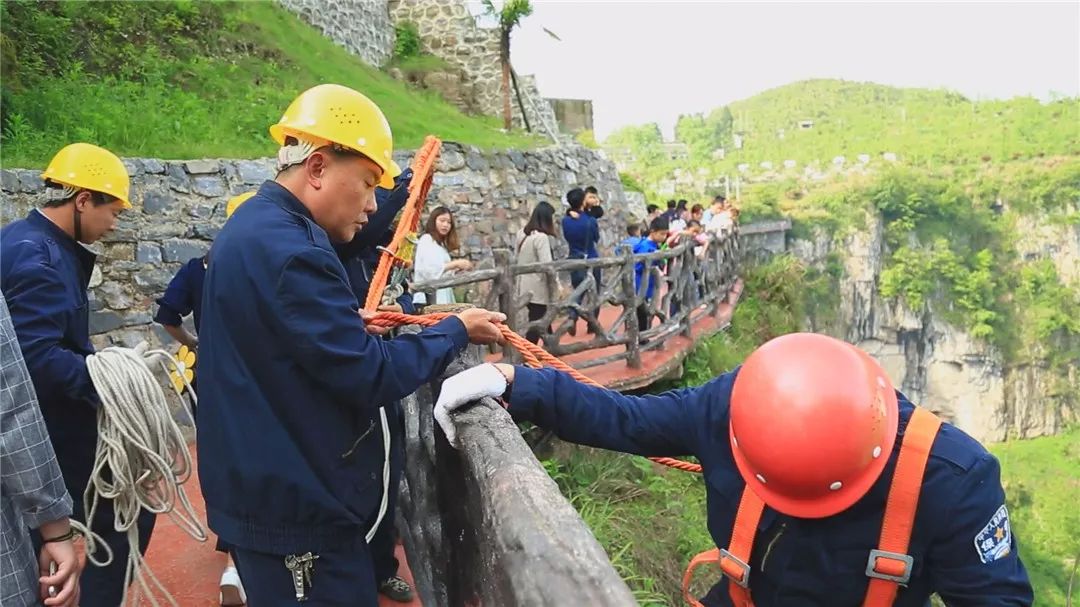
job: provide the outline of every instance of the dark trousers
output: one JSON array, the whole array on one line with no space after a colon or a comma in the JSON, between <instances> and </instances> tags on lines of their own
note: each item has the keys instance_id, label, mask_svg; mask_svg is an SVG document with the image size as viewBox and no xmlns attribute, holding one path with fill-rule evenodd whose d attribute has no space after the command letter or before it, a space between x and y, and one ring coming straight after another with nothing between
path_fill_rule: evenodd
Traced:
<instances>
[{"instance_id":1,"label":"dark trousers","mask_svg":"<svg viewBox=\"0 0 1080 607\"><path fill-rule=\"evenodd\" d=\"M391 438L390 479L387 511L369 545L374 568L376 582L381 583L398 574L399 564L395 552L398 536L395 520L397 501L405 460L404 412L398 402L386 409Z\"/></svg>"},{"instance_id":2,"label":"dark trousers","mask_svg":"<svg viewBox=\"0 0 1080 607\"><path fill-rule=\"evenodd\" d=\"M643 332L650 328L652 316L648 308L648 301L637 306L636 313L638 323L639 331Z\"/></svg>"},{"instance_id":3,"label":"dark trousers","mask_svg":"<svg viewBox=\"0 0 1080 607\"><path fill-rule=\"evenodd\" d=\"M307 600L301 604L307 607L376 607L378 603L376 584L369 547L362 540L354 549L319 552L311 570L311 586L305 586L304 591ZM243 581L249 605L253 607L296 607L298 603L291 573L285 566L286 555L276 555L241 549L234 546L231 551L240 576Z\"/></svg>"},{"instance_id":4,"label":"dark trousers","mask_svg":"<svg viewBox=\"0 0 1080 607\"><path fill-rule=\"evenodd\" d=\"M542 319L547 312L548 305L533 303L527 303L528 321L531 323ZM540 328L529 328L526 333L526 338L531 342L538 344L541 342L541 337L544 333L544 330ZM551 327L549 323L546 332L551 333Z\"/></svg>"},{"instance_id":5,"label":"dark trousers","mask_svg":"<svg viewBox=\"0 0 1080 607\"><path fill-rule=\"evenodd\" d=\"M116 607L120 605L125 590L124 586L125 574L130 551L126 533L119 532L114 529L114 512L111 500L99 500L91 529L100 536L113 551L113 559L107 567L98 567L88 562L80 577L80 607ZM156 515L143 510L139 515L137 522L140 554L145 554L156 522ZM76 495L73 491L73 519L85 521L86 515L83 509L82 490ZM41 538L36 532L32 535L35 554L40 554ZM105 549L99 547L94 557L98 559L104 559L106 555Z\"/></svg>"},{"instance_id":6,"label":"dark trousers","mask_svg":"<svg viewBox=\"0 0 1080 607\"><path fill-rule=\"evenodd\" d=\"M584 281L587 275L587 270L583 269L570 272L571 285L574 290ZM599 304L599 297L602 290L602 268L593 268L592 272L596 286L597 298L597 303ZM571 310L569 316L572 321L576 321L577 315L576 310ZM581 298L575 300L576 303L581 303ZM598 310L594 310L594 314L598 314Z\"/></svg>"}]
</instances>

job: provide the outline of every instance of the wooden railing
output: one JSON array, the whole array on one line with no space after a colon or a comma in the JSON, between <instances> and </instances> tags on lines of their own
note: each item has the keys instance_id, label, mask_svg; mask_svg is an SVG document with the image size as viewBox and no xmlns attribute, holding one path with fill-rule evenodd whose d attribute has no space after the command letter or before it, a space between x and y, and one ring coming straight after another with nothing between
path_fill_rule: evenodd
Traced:
<instances>
[{"instance_id":1,"label":"wooden railing","mask_svg":"<svg viewBox=\"0 0 1080 607\"><path fill-rule=\"evenodd\" d=\"M637 605L629 589L616 572L601 545L535 457L506 410L488 397L454 414L461 450L450 447L433 420L433 401L439 385L426 386L402 400L405 416L406 475L399 492L399 525L421 604L430 607L461 607L481 605L516 607L587 605L591 607L619 607ZM471 347L447 369L448 376L481 362L479 348Z\"/></svg>"},{"instance_id":2,"label":"wooden railing","mask_svg":"<svg viewBox=\"0 0 1080 607\"><path fill-rule=\"evenodd\" d=\"M483 269L412 285L413 291L426 293L429 301L433 301L436 289L468 287L478 298L468 303L504 313L516 333L525 334L530 328L542 332L543 346L552 353L561 356L622 345L623 351L573 363L577 368L586 368L623 360L632 368L640 368L642 351L660 347L668 336L677 334L690 335L691 326L704 315L715 315L736 282L739 251L739 236L737 230L711 239L703 250L694 242L685 242L673 248L652 253L635 255L625 247L618 247L617 255L592 259L567 259L541 264L515 265L511 251L502 248L494 251L495 268ZM521 293L516 289L517 278L529 274L543 274L551 293L559 293L558 301L549 303L545 316L531 323L527 321L528 294ZM592 334L590 339L563 344L562 339L574 324L568 319L572 310L584 321ZM655 284L653 298L646 300L647 280L642 280L639 288L635 288L635 265L644 263ZM635 308L646 305L651 317L658 318L645 332L639 331ZM604 305L619 307L619 314L605 326L597 311ZM575 288L568 289L570 272L583 272L586 278ZM592 274L595 268L600 268L602 284L598 285ZM505 358L514 359L517 355L509 346L504 351Z\"/></svg>"}]
</instances>

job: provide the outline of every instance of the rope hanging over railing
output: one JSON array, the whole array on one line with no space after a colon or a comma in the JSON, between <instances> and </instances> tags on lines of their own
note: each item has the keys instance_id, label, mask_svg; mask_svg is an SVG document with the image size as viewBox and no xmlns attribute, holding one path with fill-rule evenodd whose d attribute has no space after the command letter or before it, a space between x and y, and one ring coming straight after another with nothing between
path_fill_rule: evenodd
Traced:
<instances>
[{"instance_id":1,"label":"rope hanging over railing","mask_svg":"<svg viewBox=\"0 0 1080 607\"><path fill-rule=\"evenodd\" d=\"M549 366L567 373L576 380L584 384L601 387L600 384L589 378L560 359L515 332L508 325L500 324L499 326L504 339L521 353L524 361L529 366L535 368ZM385 328L394 328L405 325L431 326L452 315L447 313L436 313L421 315L412 315L390 312L380 312L365 321L369 325ZM689 472L702 473L700 464L664 457L649 457L650 460L662 465Z\"/></svg>"}]
</instances>

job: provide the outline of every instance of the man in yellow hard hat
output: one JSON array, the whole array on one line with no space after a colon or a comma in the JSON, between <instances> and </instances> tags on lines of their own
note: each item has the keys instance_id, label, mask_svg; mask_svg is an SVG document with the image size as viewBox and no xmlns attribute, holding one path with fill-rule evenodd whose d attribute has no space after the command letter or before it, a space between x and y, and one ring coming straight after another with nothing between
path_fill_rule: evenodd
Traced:
<instances>
[{"instance_id":1,"label":"man in yellow hard hat","mask_svg":"<svg viewBox=\"0 0 1080 607\"><path fill-rule=\"evenodd\" d=\"M237 209L215 240L205 283L200 338L200 391L199 474L206 502L209 526L230 546L251 605L274 607L309 600L314 605L377 606L376 580L368 544L385 515L390 484L390 434L384 404L397 400L437 377L468 343L486 344L500 341L501 314L475 309L452 316L422 332L385 340L370 334L333 244L351 240L375 210L375 186L391 188L400 170L392 159L392 134L382 111L367 97L345 86L326 84L302 92L269 131L280 146L276 179L264 183L255 195Z\"/></svg>"},{"instance_id":2,"label":"man in yellow hard hat","mask_svg":"<svg viewBox=\"0 0 1080 607\"><path fill-rule=\"evenodd\" d=\"M86 143L76 143L59 150L42 175L46 185L44 205L0 231L0 287L8 302L15 331L39 399L41 410L69 493L75 498L73 519L85 520L82 497L91 476L98 436L97 413L99 400L86 366L86 357L95 351L89 339L88 285L97 256L82 245L96 242L116 227L118 215L129 207L129 176L120 159L108 150ZM116 607L123 597L128 548L126 535L114 531L112 501L101 499L91 528L105 539L114 554L109 567L89 567L81 578L81 606ZM156 517L143 510L138 521L140 550L145 551ZM38 538L47 542L58 538Z\"/></svg>"}]
</instances>

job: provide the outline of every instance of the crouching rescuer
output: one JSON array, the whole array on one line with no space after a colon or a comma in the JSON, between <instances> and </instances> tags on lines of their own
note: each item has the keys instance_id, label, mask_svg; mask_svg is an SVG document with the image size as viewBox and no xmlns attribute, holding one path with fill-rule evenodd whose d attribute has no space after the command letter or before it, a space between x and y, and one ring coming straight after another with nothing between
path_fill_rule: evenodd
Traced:
<instances>
[{"instance_id":1,"label":"crouching rescuer","mask_svg":"<svg viewBox=\"0 0 1080 607\"><path fill-rule=\"evenodd\" d=\"M420 332L385 340L374 334L386 331L366 326L348 277L332 245L352 240L375 210L375 187L392 188L400 170L392 159L392 134L383 113L366 95L342 86L326 84L309 89L296 98L269 132L280 146L277 176L237 209L215 240L206 278L200 333L200 392L199 471L210 527L230 546L251 605L262 607L294 604L376 606L376 577L368 544L386 513L389 485L390 434L383 405L404 397L439 375L468 343L485 344L500 342L502 314L476 309L466 310Z\"/></svg>"},{"instance_id":2,"label":"crouching rescuer","mask_svg":"<svg viewBox=\"0 0 1080 607\"><path fill-rule=\"evenodd\" d=\"M761 346L739 367L699 387L646 396L628 396L582 383L562 371L497 364L481 364L444 381L434 414L453 445L458 441L451 411L482 397L502 397L514 420L532 422L571 442L651 457L694 455L700 460L707 494L709 531L717 548L695 556L683 582L685 598L692 605L751 607L805 606L924 607L936 591L948 606L1015 607L1031 605L1034 595L1011 529L997 460L972 438L897 392L879 364L853 345L822 335L799 333L781 336ZM694 566L715 561L726 576L699 601L687 591Z\"/></svg>"}]
</instances>

